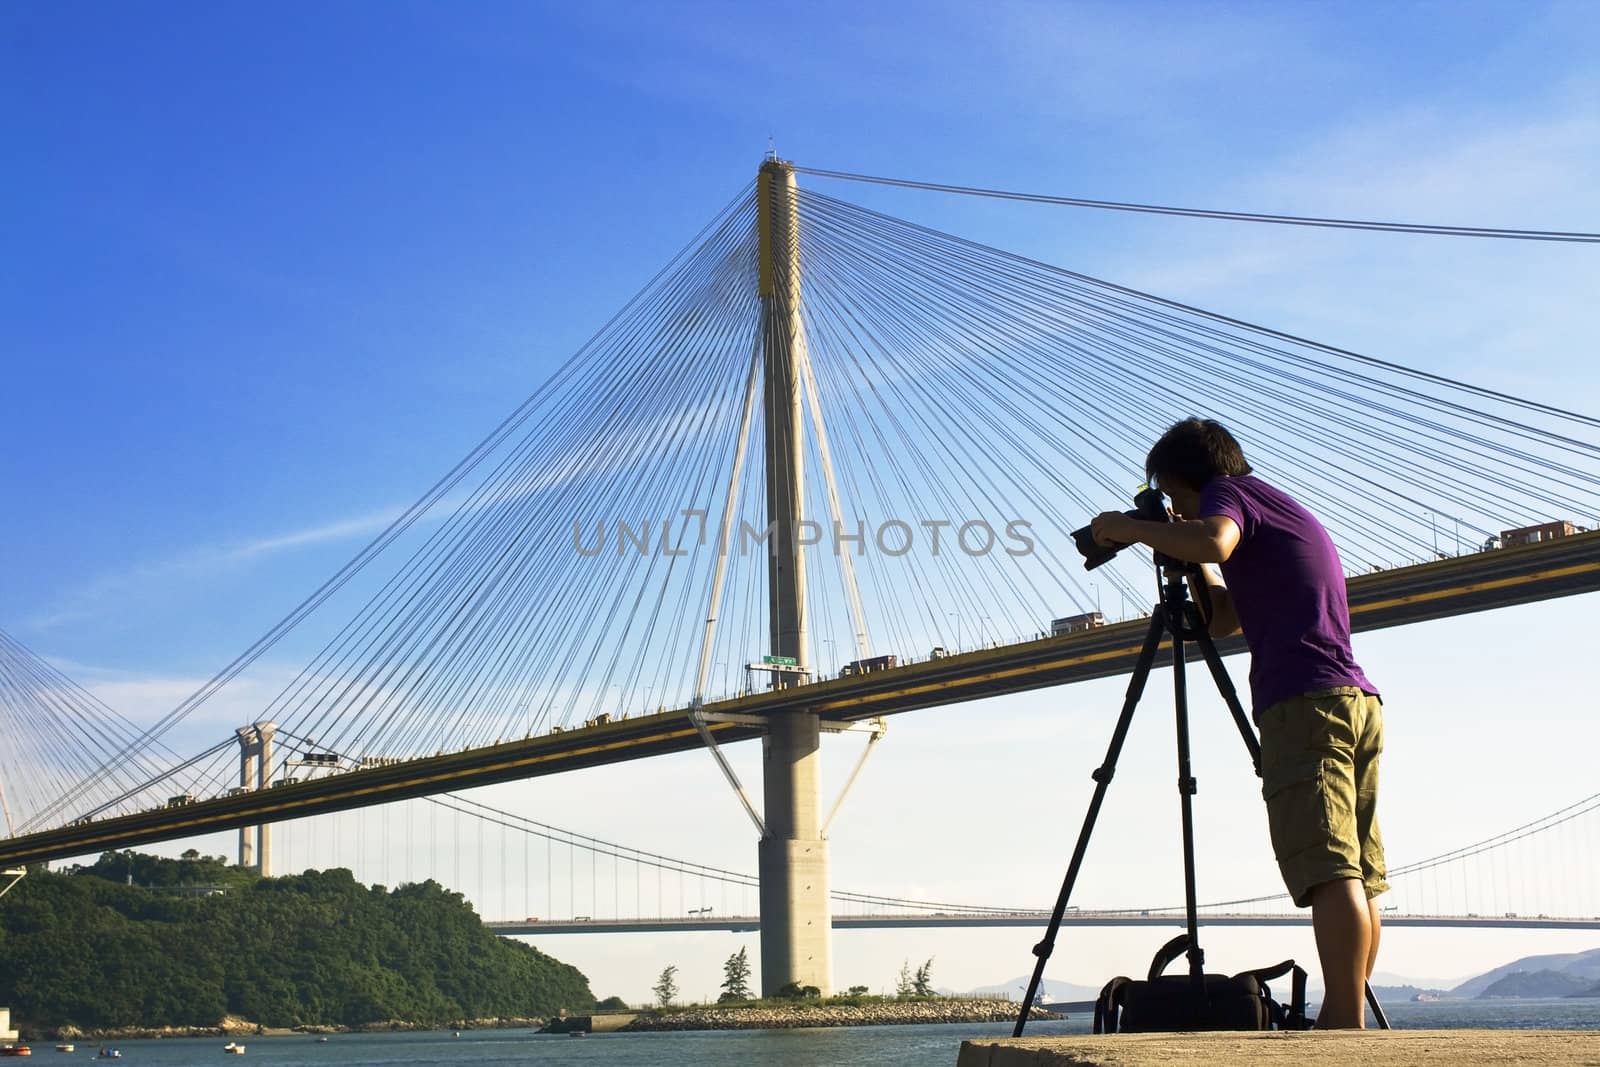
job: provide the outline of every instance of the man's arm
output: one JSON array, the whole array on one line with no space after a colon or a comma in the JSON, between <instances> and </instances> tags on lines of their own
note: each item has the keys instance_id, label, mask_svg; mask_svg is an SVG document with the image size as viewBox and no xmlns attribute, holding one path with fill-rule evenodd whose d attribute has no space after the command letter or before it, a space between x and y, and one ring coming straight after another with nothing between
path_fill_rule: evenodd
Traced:
<instances>
[{"instance_id":1,"label":"man's arm","mask_svg":"<svg viewBox=\"0 0 1600 1067\"><path fill-rule=\"evenodd\" d=\"M1104 545L1142 543L1164 554L1183 561L1199 563L1222 563L1230 557L1239 540L1239 527L1230 517L1218 516L1196 520L1182 520L1166 523L1134 519L1121 512L1105 512L1095 518L1090 525L1096 542Z\"/></svg>"},{"instance_id":2,"label":"man's arm","mask_svg":"<svg viewBox=\"0 0 1600 1067\"><path fill-rule=\"evenodd\" d=\"M1206 620L1208 632L1213 639L1225 637L1239 630L1240 626L1231 595L1214 567L1202 564L1200 575L1191 577L1190 582L1195 601L1203 606L1209 600L1210 612ZM1203 583L1206 596L1201 596L1200 587Z\"/></svg>"}]
</instances>

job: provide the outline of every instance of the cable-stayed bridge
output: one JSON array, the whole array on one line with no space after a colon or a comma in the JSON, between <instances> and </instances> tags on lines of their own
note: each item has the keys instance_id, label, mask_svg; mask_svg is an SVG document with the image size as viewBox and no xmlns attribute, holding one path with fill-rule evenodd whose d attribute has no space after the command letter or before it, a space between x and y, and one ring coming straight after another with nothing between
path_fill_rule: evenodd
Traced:
<instances>
[{"instance_id":1,"label":"cable-stayed bridge","mask_svg":"<svg viewBox=\"0 0 1600 1067\"><path fill-rule=\"evenodd\" d=\"M327 582L161 721L142 731L93 727L93 700L5 645L7 735L26 738L0 766L10 836L0 843L0 864L60 858L236 827L268 863L266 832L250 827L704 746L735 787L760 836L764 985L829 984L827 823L816 784L821 733L865 728L875 744L887 715L1125 672L1137 653L1139 622L1055 634L1052 619L1094 619L1107 598L1135 616L1151 588L1149 562L1128 552L1089 579L1078 565L1069 532L1143 481L1138 457L1167 424L1199 408L1234 427L1257 469L1291 488L1324 519L1342 552L1357 631L1600 589L1600 494L1600 420L1143 293L894 218L799 186L794 167L773 159L627 305L470 453ZM268 664L268 653L293 666L238 734L193 745L197 714ZM719 753L719 744L761 737L767 752L760 811ZM1337 223L1466 238L1595 241L1594 235ZM1333 224L1275 217L1247 221Z\"/></svg>"}]
</instances>

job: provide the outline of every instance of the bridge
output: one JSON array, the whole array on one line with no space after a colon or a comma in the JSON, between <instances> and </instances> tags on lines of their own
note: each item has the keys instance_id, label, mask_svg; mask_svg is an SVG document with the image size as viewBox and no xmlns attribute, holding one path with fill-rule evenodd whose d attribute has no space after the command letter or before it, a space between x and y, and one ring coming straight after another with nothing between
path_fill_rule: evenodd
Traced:
<instances>
[{"instance_id":1,"label":"bridge","mask_svg":"<svg viewBox=\"0 0 1600 1067\"><path fill-rule=\"evenodd\" d=\"M1134 552L1084 576L1069 531L1137 486L1144 446L1172 419L1202 405L1239 431L1253 457L1322 515L1342 551L1356 630L1403 625L1600 589L1600 470L1600 420L1185 305L975 243L802 188L797 176L869 181L774 160L555 374L349 563L157 724L133 729L8 638L0 647L7 735L25 741L0 766L9 836L0 841L0 868L237 828L242 859L271 870L270 825L704 746L757 831L764 987L831 984L827 929L851 921L830 911L827 827L816 777L823 733L863 731L871 752L892 715L1127 672L1137 652L1152 568ZM298 644L304 666L235 736L195 736L194 713L249 673L268 651ZM759 737L766 753L760 811L719 748ZM1534 235L1417 226L1416 233L1592 241L1594 234ZM1124 603L1124 622L1100 626L1102 593Z\"/></svg>"},{"instance_id":2,"label":"bridge","mask_svg":"<svg viewBox=\"0 0 1600 1067\"><path fill-rule=\"evenodd\" d=\"M718 917L577 919L531 922L513 920L484 922L488 929L505 936L526 935L697 932L759 932L759 915ZM1050 910L992 913L977 913L954 915L833 915L830 922L833 930L1019 927L1041 930L1050 922ZM1384 927L1400 927L1461 929L1600 930L1600 918L1575 918L1503 916L1407 915L1388 913L1383 916ZM1182 928L1187 924L1183 912L1167 913L1074 910L1062 920L1065 927L1145 927ZM1311 926L1310 914L1242 913L1207 913L1203 927Z\"/></svg>"}]
</instances>

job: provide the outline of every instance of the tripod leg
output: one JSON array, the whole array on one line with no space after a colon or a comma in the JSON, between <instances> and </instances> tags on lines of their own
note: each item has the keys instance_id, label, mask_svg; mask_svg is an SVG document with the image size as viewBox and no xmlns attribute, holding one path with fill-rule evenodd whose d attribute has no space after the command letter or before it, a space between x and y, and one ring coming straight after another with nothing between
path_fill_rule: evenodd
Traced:
<instances>
[{"instance_id":1,"label":"tripod leg","mask_svg":"<svg viewBox=\"0 0 1600 1067\"><path fill-rule=\"evenodd\" d=\"M1173 672L1178 768L1185 889L1185 901L1188 942L1186 953L1192 982L1197 994L1204 994L1204 952L1199 942L1192 799L1198 788L1192 773L1188 723L1184 644L1183 638L1175 633L1173 639Z\"/></svg>"},{"instance_id":2,"label":"tripod leg","mask_svg":"<svg viewBox=\"0 0 1600 1067\"><path fill-rule=\"evenodd\" d=\"M1370 983L1368 981L1365 985L1365 994L1368 1005L1372 1011L1379 1029L1387 1030L1391 1027L1384 1011Z\"/></svg>"},{"instance_id":3,"label":"tripod leg","mask_svg":"<svg viewBox=\"0 0 1600 1067\"><path fill-rule=\"evenodd\" d=\"M1103 763L1091 774L1096 786L1074 849L1065 878L1044 937L1032 950L1037 960L1012 1036L1021 1037L1041 982L1043 971L1051 954L1095 824L1129 728L1163 635L1167 629L1164 611L1158 606L1153 612L1148 630L1127 688L1125 699Z\"/></svg>"},{"instance_id":4,"label":"tripod leg","mask_svg":"<svg viewBox=\"0 0 1600 1067\"><path fill-rule=\"evenodd\" d=\"M1194 628L1195 637L1218 690L1228 707L1249 754L1257 776L1261 773L1261 757L1259 741L1250 718L1245 713L1231 679L1209 634L1201 623Z\"/></svg>"}]
</instances>

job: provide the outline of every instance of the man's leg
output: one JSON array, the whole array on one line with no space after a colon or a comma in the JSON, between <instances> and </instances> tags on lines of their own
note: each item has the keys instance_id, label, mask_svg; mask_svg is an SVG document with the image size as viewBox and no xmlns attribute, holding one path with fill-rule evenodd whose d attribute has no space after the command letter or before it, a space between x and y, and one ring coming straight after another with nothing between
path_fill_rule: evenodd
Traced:
<instances>
[{"instance_id":1,"label":"man's leg","mask_svg":"<svg viewBox=\"0 0 1600 1067\"><path fill-rule=\"evenodd\" d=\"M1324 997L1316 1022L1317 1029L1363 1028L1365 1021L1364 988L1375 945L1373 916L1360 878L1346 878L1322 883L1312 889L1312 920L1324 981Z\"/></svg>"},{"instance_id":2,"label":"man's leg","mask_svg":"<svg viewBox=\"0 0 1600 1067\"><path fill-rule=\"evenodd\" d=\"M1370 944L1365 973L1366 978L1370 980L1378 953L1381 936L1381 923L1380 910L1375 897L1367 901L1370 924Z\"/></svg>"}]
</instances>

